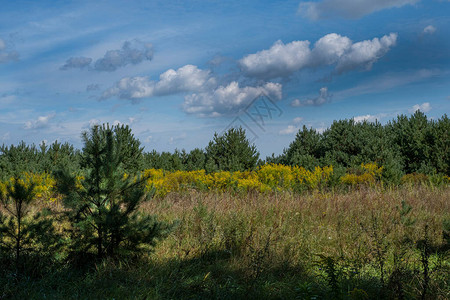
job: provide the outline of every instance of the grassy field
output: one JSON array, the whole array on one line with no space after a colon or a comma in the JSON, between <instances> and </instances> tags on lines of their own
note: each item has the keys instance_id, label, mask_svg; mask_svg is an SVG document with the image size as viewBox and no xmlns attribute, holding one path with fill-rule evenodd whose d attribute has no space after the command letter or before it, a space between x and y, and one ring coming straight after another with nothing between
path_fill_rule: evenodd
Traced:
<instances>
[{"instance_id":1,"label":"grassy field","mask_svg":"<svg viewBox=\"0 0 450 300\"><path fill-rule=\"evenodd\" d=\"M421 186L404 186L390 190L375 187L359 189L344 193L318 192L299 194L283 192L266 195L258 193L239 194L187 191L180 193L172 193L143 204L141 210L157 215L160 219L178 222L173 232L144 257L122 261L110 261L74 268L63 264L46 272L42 277L16 281L13 273L3 279L1 298L36 299L286 299L378 299L382 298L413 299L448 299L450 295L448 236L450 213L450 189Z\"/></svg>"}]
</instances>

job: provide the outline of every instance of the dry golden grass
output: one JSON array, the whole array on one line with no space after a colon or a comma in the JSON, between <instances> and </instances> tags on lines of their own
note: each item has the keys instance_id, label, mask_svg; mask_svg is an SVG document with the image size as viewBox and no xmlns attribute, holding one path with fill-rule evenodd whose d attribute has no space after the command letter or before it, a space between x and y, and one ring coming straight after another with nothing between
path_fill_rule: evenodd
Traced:
<instances>
[{"instance_id":1,"label":"dry golden grass","mask_svg":"<svg viewBox=\"0 0 450 300\"><path fill-rule=\"evenodd\" d=\"M423 238L426 224L430 242L437 245L443 243L443 221L450 218L450 188L432 188L424 186L408 187L386 190L379 188L363 188L345 193L315 192L306 194L276 193L269 195L254 193L239 195L227 193L208 193L192 191L180 194L172 193L161 199L155 199L143 205L142 210L170 221L177 219L181 222L177 230L167 239L157 246L155 256L157 261L180 260L201 257L209 252L225 252L230 256L227 262L231 268L250 274L259 273L259 268L293 270L297 272L313 273L317 271L318 254L333 257L344 268L351 269L362 278L369 276L380 276L379 260L385 260L384 276L388 276L396 266L395 258L400 258L408 269L420 265L420 255L414 245ZM407 207L412 206L408 214L403 211L402 200ZM382 256L376 250L380 247L387 250Z\"/></svg>"}]
</instances>

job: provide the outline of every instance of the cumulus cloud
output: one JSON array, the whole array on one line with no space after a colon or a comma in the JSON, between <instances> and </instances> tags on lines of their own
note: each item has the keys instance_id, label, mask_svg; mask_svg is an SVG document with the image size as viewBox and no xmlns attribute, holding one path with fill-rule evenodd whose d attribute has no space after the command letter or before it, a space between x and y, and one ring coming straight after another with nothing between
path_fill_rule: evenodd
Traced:
<instances>
[{"instance_id":1,"label":"cumulus cloud","mask_svg":"<svg viewBox=\"0 0 450 300\"><path fill-rule=\"evenodd\" d=\"M306 68L317 67L336 64L336 71L338 74L354 69L370 69L375 62L389 51L391 47L395 45L397 38L397 33L392 33L381 38L376 38L354 43L347 37L335 33L331 33L324 36L317 41L311 50L309 41L296 41L286 44L278 41L269 49L245 56L239 62L240 67L244 74L250 77L266 79L281 77L286 77L299 70Z\"/></svg>"},{"instance_id":2,"label":"cumulus cloud","mask_svg":"<svg viewBox=\"0 0 450 300\"><path fill-rule=\"evenodd\" d=\"M298 13L303 16L313 20L325 19L329 18L340 17L350 19L357 19L371 13L385 9L386 9L414 4L421 0L357 0L359 1L351 0L325 0L318 2L301 2L299 6Z\"/></svg>"},{"instance_id":3,"label":"cumulus cloud","mask_svg":"<svg viewBox=\"0 0 450 300\"><path fill-rule=\"evenodd\" d=\"M183 105L184 111L190 114L196 114L202 116L209 116L213 117L234 114L240 111L249 105L251 101L263 93L275 100L280 100L282 96L282 84L269 82L263 85L254 87L250 86L240 87L238 82L234 81L225 86L220 86L212 91L200 93L196 93L186 96Z\"/></svg>"},{"instance_id":4,"label":"cumulus cloud","mask_svg":"<svg viewBox=\"0 0 450 300\"><path fill-rule=\"evenodd\" d=\"M6 42L2 39L0 37L0 64L18 60L19 56L18 52L14 51L15 50L7 51L7 47Z\"/></svg>"},{"instance_id":5,"label":"cumulus cloud","mask_svg":"<svg viewBox=\"0 0 450 300\"><path fill-rule=\"evenodd\" d=\"M319 96L318 96L314 98L305 99L305 100L296 99L291 102L291 106L293 107L310 106L318 106L322 105L331 101L331 94L329 94L328 89L327 87L322 87L319 91Z\"/></svg>"},{"instance_id":6,"label":"cumulus cloud","mask_svg":"<svg viewBox=\"0 0 450 300\"><path fill-rule=\"evenodd\" d=\"M131 64L135 65L140 63L145 60L151 60L153 57L153 48L152 44L142 42L138 40L124 41L121 49L107 51L104 56L94 62L91 70L112 72L121 67ZM60 70L66 70L74 68L84 68L90 66L94 59L87 57L70 57L63 66L60 67Z\"/></svg>"},{"instance_id":7,"label":"cumulus cloud","mask_svg":"<svg viewBox=\"0 0 450 300\"><path fill-rule=\"evenodd\" d=\"M409 109L410 114L411 113L413 113L419 110L425 113L430 111L432 108L429 102L426 102L419 105L419 104L414 105L411 109Z\"/></svg>"},{"instance_id":8,"label":"cumulus cloud","mask_svg":"<svg viewBox=\"0 0 450 300\"><path fill-rule=\"evenodd\" d=\"M288 135L296 133L299 129L295 126L291 125L288 125L288 127L281 130L279 132L280 135Z\"/></svg>"},{"instance_id":9,"label":"cumulus cloud","mask_svg":"<svg viewBox=\"0 0 450 300\"><path fill-rule=\"evenodd\" d=\"M128 99L135 100L147 97L158 96L179 93L179 92L200 91L212 88L216 86L216 79L211 76L211 72L208 70L202 70L193 65L186 65L176 70L170 69L161 74L158 81L154 81L150 80L146 77L126 77L117 82L114 86L103 92L102 99L104 99L116 96L123 99Z\"/></svg>"},{"instance_id":10,"label":"cumulus cloud","mask_svg":"<svg viewBox=\"0 0 450 300\"><path fill-rule=\"evenodd\" d=\"M75 68L77 68L81 69L86 67L90 65L92 61L92 58L84 57L72 57L68 59L67 59L65 64L59 68L61 69L59 70L67 70Z\"/></svg>"},{"instance_id":11,"label":"cumulus cloud","mask_svg":"<svg viewBox=\"0 0 450 300\"><path fill-rule=\"evenodd\" d=\"M327 65L336 63L352 46L352 42L349 38L335 33L331 33L326 35L318 40L314 45L314 49L312 50L311 61L310 65Z\"/></svg>"},{"instance_id":12,"label":"cumulus cloud","mask_svg":"<svg viewBox=\"0 0 450 300\"><path fill-rule=\"evenodd\" d=\"M260 51L254 54L247 55L239 61L242 71L250 76L265 78L275 78L290 75L291 73L307 66L310 58L310 54L309 41L296 41L286 44L278 40L270 49Z\"/></svg>"},{"instance_id":13,"label":"cumulus cloud","mask_svg":"<svg viewBox=\"0 0 450 300\"><path fill-rule=\"evenodd\" d=\"M49 121L55 117L55 114L53 113L45 116L40 116L35 120L27 121L24 126L25 129L41 129L49 126Z\"/></svg>"},{"instance_id":14,"label":"cumulus cloud","mask_svg":"<svg viewBox=\"0 0 450 300\"><path fill-rule=\"evenodd\" d=\"M434 31L438 30L433 26L431 25L429 25L425 27L423 31L424 34L432 34L436 32Z\"/></svg>"},{"instance_id":15,"label":"cumulus cloud","mask_svg":"<svg viewBox=\"0 0 450 300\"><path fill-rule=\"evenodd\" d=\"M395 46L397 38L397 33L392 33L389 35L385 35L380 39L376 38L369 40L364 41L353 44L349 50L341 57L336 67L336 72L341 73L350 70L359 68L370 69L375 62L389 51L392 46Z\"/></svg>"}]
</instances>

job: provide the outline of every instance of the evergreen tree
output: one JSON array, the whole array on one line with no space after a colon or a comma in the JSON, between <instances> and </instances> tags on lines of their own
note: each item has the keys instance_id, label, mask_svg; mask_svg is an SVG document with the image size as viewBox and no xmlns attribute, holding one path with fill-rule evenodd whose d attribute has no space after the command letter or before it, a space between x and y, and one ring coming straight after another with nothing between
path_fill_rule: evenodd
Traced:
<instances>
[{"instance_id":1,"label":"evergreen tree","mask_svg":"<svg viewBox=\"0 0 450 300\"><path fill-rule=\"evenodd\" d=\"M74 175L64 170L56 172L57 184L60 193L64 195L64 204L68 211L69 219L72 225L70 231L72 253L85 255L94 252L98 258L111 257L133 254L137 254L140 250L147 249L151 246L171 228L167 225L157 221L154 217L138 213L137 208L144 201L148 200L152 195L146 192L146 178L132 175L125 176L125 170L131 170L135 165L127 165L136 153L132 151L130 155L125 155L127 146L131 146L134 150L139 143L133 140L131 135L124 140L115 126L111 128L108 125L94 127L88 132L83 133L84 146L81 161L84 177L79 183Z\"/></svg>"},{"instance_id":2,"label":"evergreen tree","mask_svg":"<svg viewBox=\"0 0 450 300\"><path fill-rule=\"evenodd\" d=\"M428 141L432 144L431 147L431 154L430 158L434 167L438 173L443 173L450 177L450 120L445 113L437 122L432 122L432 131L430 134L430 139L433 141Z\"/></svg>"},{"instance_id":3,"label":"evergreen tree","mask_svg":"<svg viewBox=\"0 0 450 300\"><path fill-rule=\"evenodd\" d=\"M205 169L206 157L205 153L202 149L196 148L192 150L184 157L186 157L184 161L183 162L185 170L191 171L194 170L198 170Z\"/></svg>"},{"instance_id":4,"label":"evergreen tree","mask_svg":"<svg viewBox=\"0 0 450 300\"><path fill-rule=\"evenodd\" d=\"M362 132L361 130L363 126L359 124L355 123L353 119L347 120L347 119L333 122L329 129L325 130L323 134L323 150L325 154L324 164L341 165L345 167L350 167L355 164L353 158L360 154L364 146L364 142Z\"/></svg>"},{"instance_id":5,"label":"evergreen tree","mask_svg":"<svg viewBox=\"0 0 450 300\"><path fill-rule=\"evenodd\" d=\"M206 168L207 172L212 172L217 170L230 171L242 171L255 169L258 161L259 155L255 145L250 145L250 142L246 139L245 130L241 128L232 128L230 129L222 135L215 134L213 139L205 149L206 155Z\"/></svg>"},{"instance_id":6,"label":"evergreen tree","mask_svg":"<svg viewBox=\"0 0 450 300\"><path fill-rule=\"evenodd\" d=\"M16 146L12 145L8 147L9 146L2 145L0 148L0 179L6 180L10 177L19 176L24 172L39 172L38 151L35 145L28 146L22 141Z\"/></svg>"},{"instance_id":7,"label":"evergreen tree","mask_svg":"<svg viewBox=\"0 0 450 300\"><path fill-rule=\"evenodd\" d=\"M17 273L21 274L25 271L40 271L38 270L31 270L36 267L33 260L29 260L34 254L37 259L53 257L60 246L58 235L55 232L52 219L47 217L47 212L43 210L34 213L31 207L35 199L35 185L25 183L20 177L16 177L11 182L7 184L6 191L3 195L0 195L0 201L4 215L0 210L0 249L2 254L11 257Z\"/></svg>"},{"instance_id":8,"label":"evergreen tree","mask_svg":"<svg viewBox=\"0 0 450 300\"><path fill-rule=\"evenodd\" d=\"M433 173L434 169L431 162L431 155L432 146L430 142L432 141L432 128L425 114L418 110L409 119L407 116L403 115L398 116L396 120L388 124L388 126L392 136L392 142L396 144L403 160L404 164L404 172L409 173L417 172L424 173Z\"/></svg>"},{"instance_id":9,"label":"evergreen tree","mask_svg":"<svg viewBox=\"0 0 450 300\"><path fill-rule=\"evenodd\" d=\"M111 128L114 137L116 141L118 154L121 158L123 167L125 172L132 174L136 173L143 170L143 149L139 140L135 138L131 131L128 125L116 125Z\"/></svg>"},{"instance_id":10,"label":"evergreen tree","mask_svg":"<svg viewBox=\"0 0 450 300\"><path fill-rule=\"evenodd\" d=\"M80 151L75 149L72 144L66 143L62 144L56 141L49 146L47 146L44 142L40 145L39 160L39 172L53 173L51 172L62 167L70 168L74 170L79 169Z\"/></svg>"},{"instance_id":11,"label":"evergreen tree","mask_svg":"<svg viewBox=\"0 0 450 300\"><path fill-rule=\"evenodd\" d=\"M286 160L287 164L291 165L295 165L302 166L308 169L314 169L315 166L319 165L318 159L321 157L323 148L322 149L321 142L322 138L320 134L316 130L312 128L309 129L305 126L303 126L302 130L299 130L294 141L290 144L288 149L285 152Z\"/></svg>"}]
</instances>

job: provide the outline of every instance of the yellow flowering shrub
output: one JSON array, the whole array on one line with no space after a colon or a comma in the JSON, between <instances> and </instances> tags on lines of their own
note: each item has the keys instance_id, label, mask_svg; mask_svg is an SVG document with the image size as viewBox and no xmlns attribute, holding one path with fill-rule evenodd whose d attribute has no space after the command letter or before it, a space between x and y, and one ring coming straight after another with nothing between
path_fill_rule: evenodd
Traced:
<instances>
[{"instance_id":1,"label":"yellow flowering shrub","mask_svg":"<svg viewBox=\"0 0 450 300\"><path fill-rule=\"evenodd\" d=\"M267 164L262 166L257 170L257 174L259 181L274 190L282 190L291 189L295 183L295 175L292 169L292 167L279 164Z\"/></svg>"},{"instance_id":2,"label":"yellow flowering shrub","mask_svg":"<svg viewBox=\"0 0 450 300\"><path fill-rule=\"evenodd\" d=\"M296 175L296 179L300 185L303 185L310 189L316 189L324 185L328 182L330 178L333 173L333 166L326 166L322 168L320 166L316 166L313 172L309 171L302 167L294 167L294 171Z\"/></svg>"},{"instance_id":3,"label":"yellow flowering shrub","mask_svg":"<svg viewBox=\"0 0 450 300\"><path fill-rule=\"evenodd\" d=\"M381 180L383 170L383 166L379 167L376 163L370 163L364 164L363 162L360 166L360 170L363 174L358 174L348 173L340 178L341 183L354 186L357 185L370 185L374 184L377 180Z\"/></svg>"},{"instance_id":4,"label":"yellow flowering shrub","mask_svg":"<svg viewBox=\"0 0 450 300\"><path fill-rule=\"evenodd\" d=\"M35 186L34 190L37 198L47 201L55 201L56 199L54 190L56 183L55 179L47 173L40 174L36 174L27 172L25 172L18 179L21 184L27 188L34 184ZM8 181L4 182L0 182L0 192L3 196L6 192L7 186L10 185L12 186L16 178L12 177Z\"/></svg>"},{"instance_id":5,"label":"yellow flowering shrub","mask_svg":"<svg viewBox=\"0 0 450 300\"><path fill-rule=\"evenodd\" d=\"M156 196L163 197L172 192L186 191L190 189L220 191L252 192L251 191L264 193L274 191L296 191L320 189L328 185L333 174L333 166L317 167L313 171L297 166L292 167L279 164L266 164L254 171L234 172L223 171L207 174L205 170L189 171L166 171L159 169L147 169L140 174L148 179L146 187L149 191L154 189ZM340 183L353 186L362 185L371 185L382 178L383 167L374 163L360 164L358 169L346 174L340 178ZM19 178L26 187L34 183L37 198L53 202L56 198L54 190L56 181L47 173L39 174L25 173ZM429 180L425 174L408 174L401 179L403 183ZM11 179L0 183L0 193L5 193L7 185L15 179ZM439 175L440 181L446 184L450 184L450 177L445 175ZM76 176L77 188L82 189L83 176ZM124 179L130 177L126 173Z\"/></svg>"},{"instance_id":6,"label":"yellow flowering shrub","mask_svg":"<svg viewBox=\"0 0 450 300\"><path fill-rule=\"evenodd\" d=\"M410 173L412 174L407 174L403 176L402 175L401 182L403 184L414 184L427 183L429 180L428 176L424 174L418 173Z\"/></svg>"}]
</instances>

